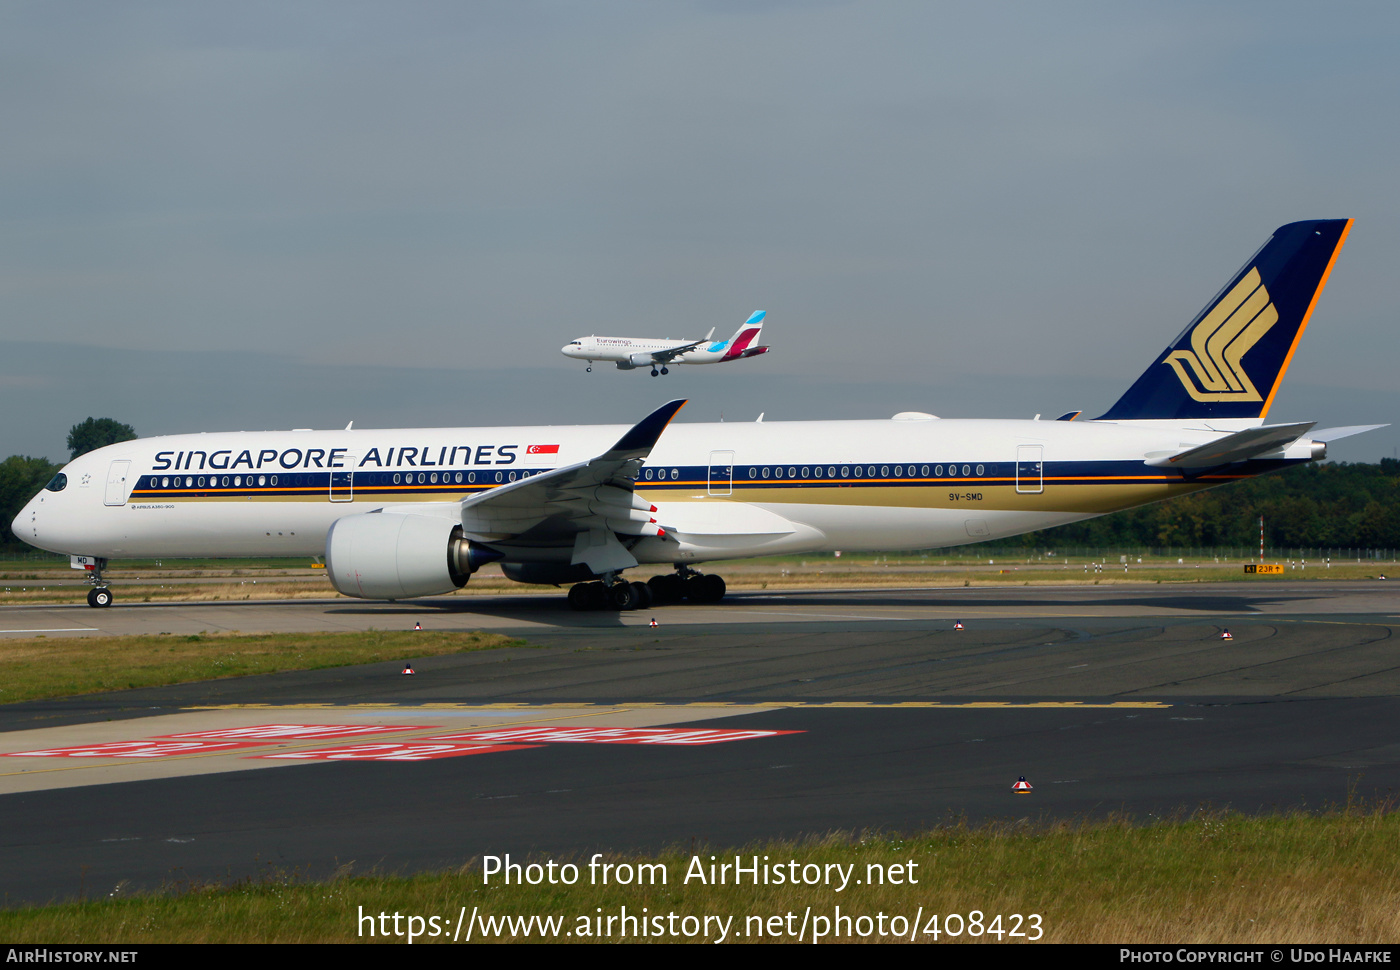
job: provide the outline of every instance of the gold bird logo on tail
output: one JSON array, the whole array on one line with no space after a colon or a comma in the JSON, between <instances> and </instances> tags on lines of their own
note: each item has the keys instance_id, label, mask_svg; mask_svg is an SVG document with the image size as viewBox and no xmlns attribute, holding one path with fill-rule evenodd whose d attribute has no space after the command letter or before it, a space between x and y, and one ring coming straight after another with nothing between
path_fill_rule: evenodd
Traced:
<instances>
[{"instance_id":1,"label":"gold bird logo on tail","mask_svg":"<svg viewBox=\"0 0 1400 970\"><path fill-rule=\"evenodd\" d=\"M1242 358L1277 322L1278 314L1256 268L1252 270L1220 300L1191 332L1191 350L1174 350L1162 361L1172 367L1189 395L1198 402L1257 402L1263 399L1242 366Z\"/></svg>"}]
</instances>

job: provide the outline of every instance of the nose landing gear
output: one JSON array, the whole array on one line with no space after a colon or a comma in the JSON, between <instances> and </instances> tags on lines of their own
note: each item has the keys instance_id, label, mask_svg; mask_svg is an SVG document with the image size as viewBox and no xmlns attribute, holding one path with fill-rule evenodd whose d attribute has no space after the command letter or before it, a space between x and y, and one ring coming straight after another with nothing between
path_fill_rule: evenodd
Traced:
<instances>
[{"instance_id":1,"label":"nose landing gear","mask_svg":"<svg viewBox=\"0 0 1400 970\"><path fill-rule=\"evenodd\" d=\"M110 606L113 600L113 594L102 578L102 572L106 564L106 560L102 558L96 558L88 579L92 586L87 595L88 606L96 608L104 608Z\"/></svg>"}]
</instances>

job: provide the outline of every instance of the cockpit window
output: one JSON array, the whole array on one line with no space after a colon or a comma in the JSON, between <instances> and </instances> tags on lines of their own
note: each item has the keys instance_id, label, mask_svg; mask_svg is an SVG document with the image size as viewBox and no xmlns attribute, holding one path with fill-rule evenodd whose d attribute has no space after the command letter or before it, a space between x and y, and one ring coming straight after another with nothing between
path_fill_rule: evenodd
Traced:
<instances>
[{"instance_id":1,"label":"cockpit window","mask_svg":"<svg viewBox=\"0 0 1400 970\"><path fill-rule=\"evenodd\" d=\"M49 481L45 488L50 491L57 492L62 491L67 485L67 475L61 472L55 475L53 479Z\"/></svg>"}]
</instances>

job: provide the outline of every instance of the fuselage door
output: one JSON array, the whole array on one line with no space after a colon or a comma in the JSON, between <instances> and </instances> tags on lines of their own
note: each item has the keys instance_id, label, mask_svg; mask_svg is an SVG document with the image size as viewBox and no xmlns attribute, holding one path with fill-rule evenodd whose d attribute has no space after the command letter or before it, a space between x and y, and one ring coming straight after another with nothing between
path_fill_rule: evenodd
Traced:
<instances>
[{"instance_id":1,"label":"fuselage door","mask_svg":"<svg viewBox=\"0 0 1400 970\"><path fill-rule=\"evenodd\" d=\"M353 502L353 485L354 473L353 468L358 460L357 456L345 455L342 459L344 467L330 470L329 491L329 501L334 502Z\"/></svg>"},{"instance_id":2,"label":"fuselage door","mask_svg":"<svg viewBox=\"0 0 1400 970\"><path fill-rule=\"evenodd\" d=\"M130 490L128 479L131 460L117 460L110 463L106 486L104 502L108 506L125 506Z\"/></svg>"},{"instance_id":3,"label":"fuselage door","mask_svg":"<svg viewBox=\"0 0 1400 970\"><path fill-rule=\"evenodd\" d=\"M1043 445L1018 445L1017 452L1016 492L1023 494L1037 494L1043 492Z\"/></svg>"},{"instance_id":4,"label":"fuselage door","mask_svg":"<svg viewBox=\"0 0 1400 970\"><path fill-rule=\"evenodd\" d=\"M710 456L708 479L708 494L713 495L732 495L733 462L735 453L731 451L713 451Z\"/></svg>"}]
</instances>

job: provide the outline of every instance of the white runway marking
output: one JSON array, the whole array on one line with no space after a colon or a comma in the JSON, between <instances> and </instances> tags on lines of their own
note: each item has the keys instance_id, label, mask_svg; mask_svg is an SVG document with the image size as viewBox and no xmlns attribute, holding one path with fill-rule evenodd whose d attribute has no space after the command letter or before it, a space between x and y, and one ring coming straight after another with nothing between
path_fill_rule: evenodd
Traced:
<instances>
[{"instance_id":1,"label":"white runway marking","mask_svg":"<svg viewBox=\"0 0 1400 970\"><path fill-rule=\"evenodd\" d=\"M0 630L0 634L50 633L55 632L98 632L98 628L51 628L49 629L32 629L10 630Z\"/></svg>"}]
</instances>

